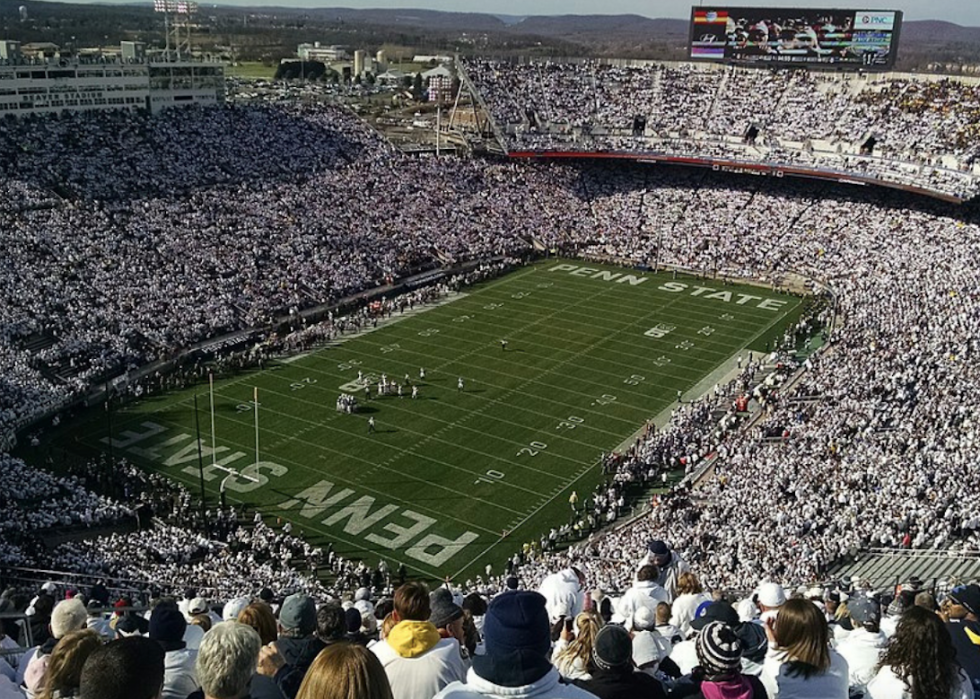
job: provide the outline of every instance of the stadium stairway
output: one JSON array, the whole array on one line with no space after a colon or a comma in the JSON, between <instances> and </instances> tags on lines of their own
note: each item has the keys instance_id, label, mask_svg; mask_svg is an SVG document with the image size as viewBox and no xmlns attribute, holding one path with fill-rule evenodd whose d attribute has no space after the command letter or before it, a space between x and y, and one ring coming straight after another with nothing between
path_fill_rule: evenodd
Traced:
<instances>
[{"instance_id":1,"label":"stadium stairway","mask_svg":"<svg viewBox=\"0 0 980 699\"><path fill-rule=\"evenodd\" d=\"M840 579L849 576L854 580L869 581L875 589L893 588L907 582L915 575L922 580L927 588L945 589L945 582L966 583L980 578L980 554L968 554L934 550L899 550L874 549L861 552L831 569L830 577Z\"/></svg>"}]
</instances>

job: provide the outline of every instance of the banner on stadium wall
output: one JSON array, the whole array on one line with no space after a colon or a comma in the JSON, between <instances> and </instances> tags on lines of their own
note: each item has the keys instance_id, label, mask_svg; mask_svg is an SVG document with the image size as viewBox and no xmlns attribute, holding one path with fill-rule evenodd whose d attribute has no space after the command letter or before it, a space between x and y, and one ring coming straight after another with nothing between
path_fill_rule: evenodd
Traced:
<instances>
[{"instance_id":1,"label":"banner on stadium wall","mask_svg":"<svg viewBox=\"0 0 980 699\"><path fill-rule=\"evenodd\" d=\"M691 14L689 55L692 59L748 63L829 66L844 68L885 70L893 67L896 57L903 12L894 10L827 10L807 8L772 8L694 7Z\"/></svg>"}]
</instances>

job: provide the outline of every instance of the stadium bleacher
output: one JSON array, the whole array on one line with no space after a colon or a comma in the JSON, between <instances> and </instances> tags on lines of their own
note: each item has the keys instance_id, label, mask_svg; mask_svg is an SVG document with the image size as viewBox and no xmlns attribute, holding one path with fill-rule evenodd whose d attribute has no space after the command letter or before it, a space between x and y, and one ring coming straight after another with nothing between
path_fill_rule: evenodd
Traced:
<instances>
[{"instance_id":1,"label":"stadium bleacher","mask_svg":"<svg viewBox=\"0 0 980 699\"><path fill-rule=\"evenodd\" d=\"M980 193L974 138L980 87L964 81L889 74L834 73L692 64L663 64L650 61L497 60L477 58L461 62L467 79L482 96L511 155L566 154L588 157L612 154L646 158L697 158L728 164L759 165L831 179L852 178L929 192L963 202Z\"/></svg>"}]
</instances>

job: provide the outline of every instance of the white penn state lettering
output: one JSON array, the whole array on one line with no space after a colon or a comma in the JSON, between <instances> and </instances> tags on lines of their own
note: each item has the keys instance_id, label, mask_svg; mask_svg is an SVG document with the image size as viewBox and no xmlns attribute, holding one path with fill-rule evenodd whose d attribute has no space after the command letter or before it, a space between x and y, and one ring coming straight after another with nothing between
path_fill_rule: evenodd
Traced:
<instances>
[{"instance_id":1,"label":"white penn state lettering","mask_svg":"<svg viewBox=\"0 0 980 699\"><path fill-rule=\"evenodd\" d=\"M766 310L771 310L775 311L780 309L780 308L788 303L787 301L778 300L774 299L766 299L759 304L758 303L758 308Z\"/></svg>"},{"instance_id":2,"label":"white penn state lettering","mask_svg":"<svg viewBox=\"0 0 980 699\"><path fill-rule=\"evenodd\" d=\"M593 278L605 281L612 281L621 275L620 273L616 273L607 271L603 271L593 276Z\"/></svg>"},{"instance_id":3,"label":"white penn state lettering","mask_svg":"<svg viewBox=\"0 0 980 699\"><path fill-rule=\"evenodd\" d=\"M433 534L429 534L405 552L410 557L433 566L440 566L457 554L466 546L477 540L478 534L471 532L466 532L455 540L449 539ZM433 547L437 549L432 552L428 551Z\"/></svg>"}]
</instances>

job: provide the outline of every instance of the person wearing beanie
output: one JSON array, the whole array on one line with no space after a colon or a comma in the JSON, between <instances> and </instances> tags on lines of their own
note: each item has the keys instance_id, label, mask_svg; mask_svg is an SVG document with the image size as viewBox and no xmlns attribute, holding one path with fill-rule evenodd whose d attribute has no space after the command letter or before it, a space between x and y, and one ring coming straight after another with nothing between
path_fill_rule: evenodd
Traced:
<instances>
[{"instance_id":1,"label":"person wearing beanie","mask_svg":"<svg viewBox=\"0 0 980 699\"><path fill-rule=\"evenodd\" d=\"M656 581L666 592L668 597L667 602L671 604L678 593L678 584L681 575L691 570L690 566L662 540L651 540L648 545L646 554L639 564L638 569L646 565L655 565L658 570L658 576Z\"/></svg>"},{"instance_id":2,"label":"person wearing beanie","mask_svg":"<svg viewBox=\"0 0 980 699\"><path fill-rule=\"evenodd\" d=\"M702 627L695 641L695 645L699 664L690 677L693 693L680 693L676 695L693 699L765 699L769 696L764 686L758 677L744 674L741 669L742 659L742 644L738 635L729 625L719 621L712 621Z\"/></svg>"},{"instance_id":3,"label":"person wearing beanie","mask_svg":"<svg viewBox=\"0 0 980 699\"><path fill-rule=\"evenodd\" d=\"M465 647L465 636L463 630L463 621L464 613L462 607L454 602L451 591L445 587L440 587L431 593L430 598L431 613L429 621L436 627L442 638L452 638L457 640L461 647Z\"/></svg>"},{"instance_id":4,"label":"person wearing beanie","mask_svg":"<svg viewBox=\"0 0 980 699\"><path fill-rule=\"evenodd\" d=\"M591 678L587 680L576 680L575 684L602 699L632 699L643 696L647 699L665 699L666 695L663 687L659 681L646 673L635 671L632 660L633 652L633 644L629 634L624 627L613 625L606 625L598 633L593 646L590 667Z\"/></svg>"},{"instance_id":5,"label":"person wearing beanie","mask_svg":"<svg viewBox=\"0 0 980 699\"><path fill-rule=\"evenodd\" d=\"M434 610L427 586L419 582L407 582L395 591L393 618L396 623L384 640L372 645L370 649L382 663L390 683L394 699L429 699L452 682L465 679L466 667L462 658L460 643L454 638L443 638L432 621ZM444 621L452 616L451 607L440 602L438 621Z\"/></svg>"},{"instance_id":6,"label":"person wearing beanie","mask_svg":"<svg viewBox=\"0 0 980 699\"><path fill-rule=\"evenodd\" d=\"M768 650L768 638L764 628L759 624L752 622L747 622L739 625L735 630L742 647L742 661L741 665L743 674L761 677L763 672L763 666Z\"/></svg>"},{"instance_id":7,"label":"person wearing beanie","mask_svg":"<svg viewBox=\"0 0 980 699\"><path fill-rule=\"evenodd\" d=\"M596 699L594 694L573 685L564 683L548 659L551 648L550 623L545 598L537 592L518 590L499 595L492 600L484 617L484 654L474 656L465 680L451 683L438 693L434 699L527 699Z\"/></svg>"},{"instance_id":8,"label":"person wearing beanie","mask_svg":"<svg viewBox=\"0 0 980 699\"><path fill-rule=\"evenodd\" d=\"M352 606L345 610L346 641L360 645L366 646L369 639L362 631L363 621L362 614L356 607Z\"/></svg>"},{"instance_id":9,"label":"person wearing beanie","mask_svg":"<svg viewBox=\"0 0 980 699\"><path fill-rule=\"evenodd\" d=\"M32 697L43 688L52 654L61 638L71 632L86 629L88 615L85 606L80 599L74 598L57 603L51 613L49 627L50 637L36 649L36 651L26 662L22 683L26 690L28 697Z\"/></svg>"},{"instance_id":10,"label":"person wearing beanie","mask_svg":"<svg viewBox=\"0 0 980 699\"><path fill-rule=\"evenodd\" d=\"M740 623L738 614L729 602L723 599L704 603L698 607L690 624L692 631L697 634L710 623L719 621L735 629ZM676 665L682 675L688 675L697 667L699 662L696 650L696 635L688 639L674 644L669 657Z\"/></svg>"},{"instance_id":11,"label":"person wearing beanie","mask_svg":"<svg viewBox=\"0 0 980 699\"><path fill-rule=\"evenodd\" d=\"M185 699L198 688L195 664L198 653L187 648L184 639L187 623L184 615L173 601L165 601L158 604L152 613L149 622L148 637L159 644L164 649L164 681L162 699Z\"/></svg>"}]
</instances>

